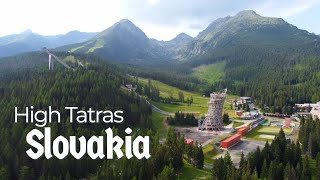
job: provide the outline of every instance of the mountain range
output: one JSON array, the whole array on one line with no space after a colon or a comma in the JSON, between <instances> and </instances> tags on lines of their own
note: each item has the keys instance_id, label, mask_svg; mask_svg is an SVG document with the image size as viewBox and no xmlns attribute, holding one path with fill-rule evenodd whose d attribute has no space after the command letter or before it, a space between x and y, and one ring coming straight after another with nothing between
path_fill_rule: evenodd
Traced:
<instances>
[{"instance_id":1,"label":"mountain range","mask_svg":"<svg viewBox=\"0 0 320 180\"><path fill-rule=\"evenodd\" d=\"M224 56L229 51L233 51L238 47L252 47L257 48L298 51L301 47L312 46L319 46L320 41L320 37L304 30L299 29L280 18L263 17L250 10L240 12L234 16L229 16L215 20L208 27L202 31L194 38L184 33L179 34L178 36L169 41L160 41L153 39L149 39L141 29L136 26L130 21L126 19L120 21L91 39L82 43L66 46L58 49L74 52L89 53L94 53L100 56L117 61L138 64L142 62L147 63L177 62L186 62L198 59L203 59L214 56Z\"/></svg>"},{"instance_id":2,"label":"mountain range","mask_svg":"<svg viewBox=\"0 0 320 180\"><path fill-rule=\"evenodd\" d=\"M316 35L303 30L299 29L280 18L276 18L264 17L259 15L253 11L242 11L234 16L230 16L218 19L211 23L206 29L199 33L197 37L186 45L182 52L183 56L182 60L186 60L190 59L199 58L199 56L208 56L216 54L223 50L225 52L230 51L236 47L245 47L243 46L251 47L268 49L268 48L281 50L288 49L296 49L302 46L310 45L315 43L319 44L320 38Z\"/></svg>"},{"instance_id":3,"label":"mountain range","mask_svg":"<svg viewBox=\"0 0 320 180\"><path fill-rule=\"evenodd\" d=\"M66 36L58 37L44 37L28 32L8 37L21 37L11 43L20 45L21 50L16 45L13 50L17 51L25 50L36 51L43 46L53 47L59 46L59 43L52 43L48 46L47 42L62 42L66 45L55 48L58 58L74 54L93 57L98 56L103 59L122 64L124 68L129 68L124 72L138 76L152 78L183 89L199 91L204 94L227 87L229 92L242 96L250 96L264 104L280 108L299 102L317 102L320 98L319 84L320 80L319 66L320 62L320 37L307 31L299 29L280 18L263 17L253 11L247 10L232 16L223 17L214 21L194 38L182 33L169 41L159 41L155 39L148 38L142 30L127 19L122 20L102 32L92 35L86 40L80 35L67 41ZM47 66L47 55L42 52L34 52L0 59L0 74L6 71L15 71L21 69ZM5 42L10 42L3 37L0 41L0 48L6 47ZM134 69L124 65L134 65Z\"/></svg>"},{"instance_id":4,"label":"mountain range","mask_svg":"<svg viewBox=\"0 0 320 180\"><path fill-rule=\"evenodd\" d=\"M6 36L0 38L0 57L4 57L13 55L21 53L33 51L37 51L43 47L53 48L70 44L78 43L86 41L93 37L98 33L89 33L77 31L71 31L66 34L58 35L45 36L38 34L34 33L30 30L26 30L26 31L19 34L15 34Z\"/></svg>"},{"instance_id":5,"label":"mountain range","mask_svg":"<svg viewBox=\"0 0 320 180\"><path fill-rule=\"evenodd\" d=\"M184 33L182 33L169 41L160 41L148 38L142 30L127 19L123 19L100 33L84 33L77 31L73 31L64 35L52 36L42 36L28 31L20 34L7 36L0 38L0 57L31 51L35 51L44 46L51 48L58 47L54 50L61 51L67 51L77 53L93 53L109 60L131 64L138 64L142 65L153 64L161 64L182 62L183 63L192 63L199 66L203 63L213 62L217 58L226 58L234 56L235 52L241 49L262 49L272 51L291 52L314 55L319 54L320 40L319 36L297 28L280 18L263 17L251 10L244 10L233 16L229 16L218 19L214 21L194 38Z\"/></svg>"}]
</instances>

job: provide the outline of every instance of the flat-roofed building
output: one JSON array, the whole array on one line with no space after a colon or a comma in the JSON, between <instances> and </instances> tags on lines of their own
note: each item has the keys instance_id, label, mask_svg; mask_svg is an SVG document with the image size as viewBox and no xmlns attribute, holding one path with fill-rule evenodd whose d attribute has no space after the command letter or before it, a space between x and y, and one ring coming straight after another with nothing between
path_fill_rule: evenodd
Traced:
<instances>
[{"instance_id":1,"label":"flat-roofed building","mask_svg":"<svg viewBox=\"0 0 320 180\"><path fill-rule=\"evenodd\" d=\"M319 104L318 106L313 107L311 111L310 112L312 116L313 120L320 119L320 106L320 102L316 103Z\"/></svg>"}]
</instances>

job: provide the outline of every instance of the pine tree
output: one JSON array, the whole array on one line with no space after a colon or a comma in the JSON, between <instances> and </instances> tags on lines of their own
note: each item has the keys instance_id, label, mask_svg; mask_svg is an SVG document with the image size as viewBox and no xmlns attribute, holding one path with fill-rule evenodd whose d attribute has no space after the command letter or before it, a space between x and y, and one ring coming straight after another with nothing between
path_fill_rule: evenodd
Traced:
<instances>
[{"instance_id":1,"label":"pine tree","mask_svg":"<svg viewBox=\"0 0 320 180\"><path fill-rule=\"evenodd\" d=\"M277 165L273 160L270 164L269 170L268 173L268 179L272 179L273 180L277 178L277 172L276 174L277 170Z\"/></svg>"},{"instance_id":2,"label":"pine tree","mask_svg":"<svg viewBox=\"0 0 320 180\"><path fill-rule=\"evenodd\" d=\"M223 123L225 124L229 124L230 123L230 119L228 114L226 113L224 113L223 116Z\"/></svg>"},{"instance_id":3,"label":"pine tree","mask_svg":"<svg viewBox=\"0 0 320 180\"><path fill-rule=\"evenodd\" d=\"M284 171L284 177L282 177L286 180L291 180L292 178L292 170L291 172L292 168L292 167L290 163L287 163L285 168Z\"/></svg>"},{"instance_id":4,"label":"pine tree","mask_svg":"<svg viewBox=\"0 0 320 180\"><path fill-rule=\"evenodd\" d=\"M254 169L254 171L252 175L251 174L251 179L254 180L258 180L259 178L258 179L258 174L257 169Z\"/></svg>"},{"instance_id":5,"label":"pine tree","mask_svg":"<svg viewBox=\"0 0 320 180\"><path fill-rule=\"evenodd\" d=\"M316 157L316 172L315 170L316 174L316 177L320 177L320 153L319 151Z\"/></svg>"},{"instance_id":6,"label":"pine tree","mask_svg":"<svg viewBox=\"0 0 320 180\"><path fill-rule=\"evenodd\" d=\"M10 176L9 171L7 167L0 167L0 179L7 180L5 179L10 179Z\"/></svg>"},{"instance_id":7,"label":"pine tree","mask_svg":"<svg viewBox=\"0 0 320 180\"><path fill-rule=\"evenodd\" d=\"M173 165L168 165L170 166L165 166L161 173L158 175L158 179L161 180L175 180L176 178L174 170L172 166Z\"/></svg>"},{"instance_id":8,"label":"pine tree","mask_svg":"<svg viewBox=\"0 0 320 180\"><path fill-rule=\"evenodd\" d=\"M303 160L302 172L301 177L303 179L307 179L305 180L310 179L311 179L311 173L309 163L309 159L307 155L306 155L304 159Z\"/></svg>"},{"instance_id":9,"label":"pine tree","mask_svg":"<svg viewBox=\"0 0 320 180\"><path fill-rule=\"evenodd\" d=\"M241 179L244 180L250 179L250 175L251 176L249 164L247 163L244 169L243 170L242 174Z\"/></svg>"},{"instance_id":10,"label":"pine tree","mask_svg":"<svg viewBox=\"0 0 320 180\"><path fill-rule=\"evenodd\" d=\"M284 168L282 163L278 163L277 165L276 172L277 179L281 180L283 176Z\"/></svg>"},{"instance_id":11,"label":"pine tree","mask_svg":"<svg viewBox=\"0 0 320 180\"><path fill-rule=\"evenodd\" d=\"M300 163L299 162L295 168L297 178L300 179L301 178L301 174L302 172Z\"/></svg>"},{"instance_id":12,"label":"pine tree","mask_svg":"<svg viewBox=\"0 0 320 180\"><path fill-rule=\"evenodd\" d=\"M65 180L71 180L71 177L69 172L69 170L65 176Z\"/></svg>"},{"instance_id":13,"label":"pine tree","mask_svg":"<svg viewBox=\"0 0 320 180\"><path fill-rule=\"evenodd\" d=\"M224 163L224 159L221 157L219 158L214 160L213 162L212 175L214 180L216 180L225 179L226 177L226 167Z\"/></svg>"},{"instance_id":14,"label":"pine tree","mask_svg":"<svg viewBox=\"0 0 320 180\"><path fill-rule=\"evenodd\" d=\"M285 134L282 128L281 128L278 135L279 142L279 146L282 152L284 152L286 147L286 145L287 143Z\"/></svg>"},{"instance_id":15,"label":"pine tree","mask_svg":"<svg viewBox=\"0 0 320 180\"><path fill-rule=\"evenodd\" d=\"M139 180L144 180L148 177L145 176L145 170L143 166L141 168L140 166L139 174L138 178L139 176Z\"/></svg>"},{"instance_id":16,"label":"pine tree","mask_svg":"<svg viewBox=\"0 0 320 180\"><path fill-rule=\"evenodd\" d=\"M224 163L226 167L231 166L232 166L232 162L231 157L228 151L227 151L224 158Z\"/></svg>"},{"instance_id":17,"label":"pine tree","mask_svg":"<svg viewBox=\"0 0 320 180\"><path fill-rule=\"evenodd\" d=\"M313 147L313 140L312 135L309 135L308 143L308 147L307 149L308 151L307 150L308 155L312 157Z\"/></svg>"},{"instance_id":18,"label":"pine tree","mask_svg":"<svg viewBox=\"0 0 320 180\"><path fill-rule=\"evenodd\" d=\"M196 145L196 167L202 169L204 164L204 156L201 144L198 148Z\"/></svg>"},{"instance_id":19,"label":"pine tree","mask_svg":"<svg viewBox=\"0 0 320 180\"><path fill-rule=\"evenodd\" d=\"M246 163L243 152L241 152L241 158L239 164L239 169L241 172L243 168L244 169Z\"/></svg>"},{"instance_id":20,"label":"pine tree","mask_svg":"<svg viewBox=\"0 0 320 180\"><path fill-rule=\"evenodd\" d=\"M262 178L267 178L268 176L268 172L269 172L266 159L264 159L262 167L262 170L260 176Z\"/></svg>"},{"instance_id":21,"label":"pine tree","mask_svg":"<svg viewBox=\"0 0 320 180\"><path fill-rule=\"evenodd\" d=\"M227 169L227 174L226 179L229 180L235 180L236 178L236 170L233 166L229 166Z\"/></svg>"},{"instance_id":22,"label":"pine tree","mask_svg":"<svg viewBox=\"0 0 320 180\"><path fill-rule=\"evenodd\" d=\"M32 169L30 167L26 166L22 166L19 171L19 179L22 180L32 180Z\"/></svg>"}]
</instances>

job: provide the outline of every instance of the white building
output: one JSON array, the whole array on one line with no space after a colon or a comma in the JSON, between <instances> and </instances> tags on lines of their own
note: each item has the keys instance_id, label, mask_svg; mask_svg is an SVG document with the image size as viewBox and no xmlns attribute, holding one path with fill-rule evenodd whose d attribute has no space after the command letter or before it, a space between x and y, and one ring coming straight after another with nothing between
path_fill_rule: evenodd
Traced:
<instances>
[{"instance_id":1,"label":"white building","mask_svg":"<svg viewBox=\"0 0 320 180\"><path fill-rule=\"evenodd\" d=\"M240 97L240 100L242 104L244 104L248 103L248 104L252 102L251 97Z\"/></svg>"},{"instance_id":2,"label":"white building","mask_svg":"<svg viewBox=\"0 0 320 180\"><path fill-rule=\"evenodd\" d=\"M320 119L320 102L316 103L316 105L312 107L311 111L310 112L312 116L313 120Z\"/></svg>"},{"instance_id":3,"label":"white building","mask_svg":"<svg viewBox=\"0 0 320 180\"><path fill-rule=\"evenodd\" d=\"M245 104L249 104L249 106L252 102L252 101L251 97L241 97L238 99L236 99L232 102L235 103L235 106L244 105Z\"/></svg>"},{"instance_id":4,"label":"white building","mask_svg":"<svg viewBox=\"0 0 320 180\"><path fill-rule=\"evenodd\" d=\"M294 105L298 108L306 108L311 107L309 108L318 107L320 106L320 102L317 103L308 103L300 104L296 104Z\"/></svg>"}]
</instances>

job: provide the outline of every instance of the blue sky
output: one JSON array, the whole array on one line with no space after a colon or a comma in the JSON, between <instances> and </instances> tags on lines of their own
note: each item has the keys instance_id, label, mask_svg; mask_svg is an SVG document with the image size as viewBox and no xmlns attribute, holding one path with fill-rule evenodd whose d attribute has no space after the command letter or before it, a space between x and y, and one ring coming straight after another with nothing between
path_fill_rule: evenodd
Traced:
<instances>
[{"instance_id":1,"label":"blue sky","mask_svg":"<svg viewBox=\"0 0 320 180\"><path fill-rule=\"evenodd\" d=\"M10 0L10 1L0 1L0 36L16 33L29 29L37 33L45 35L60 34L73 30L78 30L88 32L97 32L102 31L121 19L128 18L145 32L148 37L160 40L168 40L174 37L182 31L194 37L211 22L217 18L229 15L233 15L242 10L254 10L260 15L272 17L280 17L301 29L320 34L320 0L219 0L116 0L112 1L108 0L57 0L53 1L45 0Z\"/></svg>"}]
</instances>

